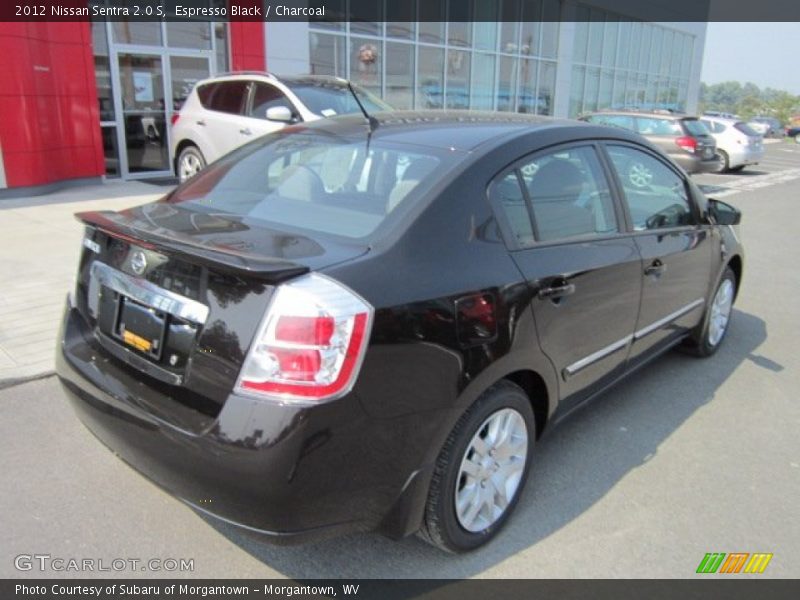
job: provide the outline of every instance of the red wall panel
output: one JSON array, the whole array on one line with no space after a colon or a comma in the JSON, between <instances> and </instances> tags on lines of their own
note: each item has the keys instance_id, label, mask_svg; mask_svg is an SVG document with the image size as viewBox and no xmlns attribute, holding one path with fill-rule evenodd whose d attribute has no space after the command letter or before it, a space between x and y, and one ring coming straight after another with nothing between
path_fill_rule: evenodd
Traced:
<instances>
[{"instance_id":1,"label":"red wall panel","mask_svg":"<svg viewBox=\"0 0 800 600\"><path fill-rule=\"evenodd\" d=\"M265 38L264 34L265 28L263 22L241 21L234 21L229 24L231 56L231 67L233 71L244 70L266 70Z\"/></svg>"},{"instance_id":2,"label":"red wall panel","mask_svg":"<svg viewBox=\"0 0 800 600\"><path fill-rule=\"evenodd\" d=\"M0 135L7 185L11 187L51 184L64 179L98 176L104 173L103 152L100 137L90 26L87 22L5 22L0 25L0 72L5 76L0 91Z\"/></svg>"}]
</instances>

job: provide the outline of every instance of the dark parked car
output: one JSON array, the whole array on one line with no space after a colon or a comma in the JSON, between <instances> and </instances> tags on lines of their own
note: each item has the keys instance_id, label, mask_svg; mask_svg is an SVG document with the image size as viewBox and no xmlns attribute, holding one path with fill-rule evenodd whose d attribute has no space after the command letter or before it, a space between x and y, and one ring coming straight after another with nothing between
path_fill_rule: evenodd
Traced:
<instances>
[{"instance_id":1,"label":"dark parked car","mask_svg":"<svg viewBox=\"0 0 800 600\"><path fill-rule=\"evenodd\" d=\"M800 126L794 126L786 129L786 136L793 138L795 142L800 143Z\"/></svg>"},{"instance_id":2,"label":"dark parked car","mask_svg":"<svg viewBox=\"0 0 800 600\"><path fill-rule=\"evenodd\" d=\"M492 113L402 112L377 114L369 128L361 117L345 116L290 127L235 150L157 202L122 211L79 213L86 227L76 289L68 296L56 368L67 397L86 426L120 457L193 508L281 543L356 530L376 530L396 539L419 531L427 540L449 551L469 551L495 536L519 500L539 437L564 415L669 348L679 345L703 357L715 353L725 335L742 275L742 250L735 232L739 211L705 196L662 152L631 132L577 122ZM632 160L652 173L647 185L632 185L625 171Z\"/></svg>"},{"instance_id":3,"label":"dark parked car","mask_svg":"<svg viewBox=\"0 0 800 600\"><path fill-rule=\"evenodd\" d=\"M719 158L716 152L716 143L712 135L699 119L695 117L658 111L650 113L632 112L600 112L582 116L581 120L597 124L609 125L635 131L657 146L688 173L699 173L719 170ZM635 185L640 182L646 185L649 175L637 162L631 162L625 175Z\"/></svg>"}]
</instances>

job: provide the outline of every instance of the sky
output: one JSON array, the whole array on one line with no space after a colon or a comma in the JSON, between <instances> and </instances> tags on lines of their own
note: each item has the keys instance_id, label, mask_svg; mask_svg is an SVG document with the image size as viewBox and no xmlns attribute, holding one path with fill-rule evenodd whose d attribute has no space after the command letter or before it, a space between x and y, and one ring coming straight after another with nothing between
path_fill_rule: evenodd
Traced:
<instances>
[{"instance_id":1,"label":"sky","mask_svg":"<svg viewBox=\"0 0 800 600\"><path fill-rule=\"evenodd\" d=\"M752 82L761 88L768 87L785 90L800 95L800 72L795 65L800 53L800 30L797 23L709 22L707 31L701 81L712 84L727 81Z\"/></svg>"}]
</instances>

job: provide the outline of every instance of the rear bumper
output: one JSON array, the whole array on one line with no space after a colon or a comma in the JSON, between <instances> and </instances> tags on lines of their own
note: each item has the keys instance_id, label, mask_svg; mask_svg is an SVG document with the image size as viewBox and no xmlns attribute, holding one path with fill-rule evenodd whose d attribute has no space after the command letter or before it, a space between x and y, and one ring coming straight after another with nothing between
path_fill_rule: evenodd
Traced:
<instances>
[{"instance_id":1,"label":"rear bumper","mask_svg":"<svg viewBox=\"0 0 800 600\"><path fill-rule=\"evenodd\" d=\"M758 164L763 159L764 153L763 147L758 149L754 149L744 146L731 150L729 153L729 164L731 167L744 166Z\"/></svg>"},{"instance_id":2,"label":"rear bumper","mask_svg":"<svg viewBox=\"0 0 800 600\"><path fill-rule=\"evenodd\" d=\"M693 155L686 153L672 154L669 156L688 173L704 173L716 171L719 167L719 162L716 158L712 159L703 160L698 156Z\"/></svg>"},{"instance_id":3,"label":"rear bumper","mask_svg":"<svg viewBox=\"0 0 800 600\"><path fill-rule=\"evenodd\" d=\"M55 368L66 395L84 425L123 460L165 490L205 514L278 543L298 543L347 532L380 528L383 521L392 517L395 529L405 534L416 526L402 521L404 516L391 514L394 507L403 506L404 514L413 514L403 493L415 489L421 470L393 462L385 441L398 439L388 432L407 429L411 424L369 419L354 394L318 407L298 408L231 395L215 420L201 432L186 430L180 423L168 422L148 408L173 399L151 392L147 407L138 400L148 384L142 380L134 390L125 366L97 351L85 320L69 305L64 316Z\"/></svg>"}]
</instances>

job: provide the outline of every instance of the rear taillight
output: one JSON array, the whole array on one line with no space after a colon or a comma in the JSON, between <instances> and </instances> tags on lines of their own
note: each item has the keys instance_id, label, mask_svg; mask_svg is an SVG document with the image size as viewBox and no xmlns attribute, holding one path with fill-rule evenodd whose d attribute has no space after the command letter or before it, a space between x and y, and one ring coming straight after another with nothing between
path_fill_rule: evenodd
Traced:
<instances>
[{"instance_id":1,"label":"rear taillight","mask_svg":"<svg viewBox=\"0 0 800 600\"><path fill-rule=\"evenodd\" d=\"M325 276L313 273L277 287L262 323L245 360L236 388L239 393L287 402L317 403L335 399L348 392L353 386L366 350L372 321L373 309L368 303L343 285Z\"/></svg>"},{"instance_id":2,"label":"rear taillight","mask_svg":"<svg viewBox=\"0 0 800 600\"><path fill-rule=\"evenodd\" d=\"M697 143L696 139L690 136L682 136L675 139L675 144L687 151L693 153L697 150Z\"/></svg>"},{"instance_id":3,"label":"rear taillight","mask_svg":"<svg viewBox=\"0 0 800 600\"><path fill-rule=\"evenodd\" d=\"M172 126L174 126L179 119L180 117L180 113L176 112L172 114L170 121Z\"/></svg>"}]
</instances>

